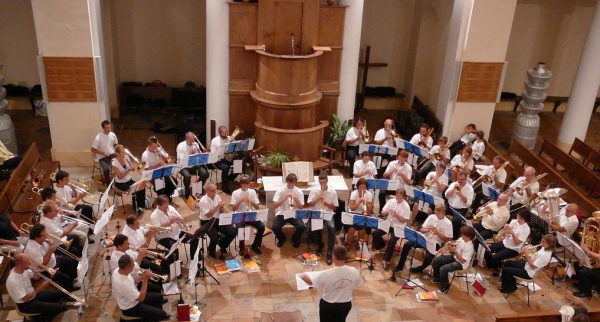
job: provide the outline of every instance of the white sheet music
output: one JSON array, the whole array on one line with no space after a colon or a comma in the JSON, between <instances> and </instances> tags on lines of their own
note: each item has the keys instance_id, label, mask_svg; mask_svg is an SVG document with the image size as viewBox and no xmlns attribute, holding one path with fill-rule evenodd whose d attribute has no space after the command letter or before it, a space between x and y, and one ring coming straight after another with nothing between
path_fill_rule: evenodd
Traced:
<instances>
[{"instance_id":1,"label":"white sheet music","mask_svg":"<svg viewBox=\"0 0 600 322\"><path fill-rule=\"evenodd\" d=\"M200 248L199 246L196 250L195 254L194 254L190 263L189 271L190 281L190 285L195 286L196 282L195 276L196 276L198 270L199 254Z\"/></svg>"},{"instance_id":2,"label":"white sheet music","mask_svg":"<svg viewBox=\"0 0 600 322\"><path fill-rule=\"evenodd\" d=\"M100 200L99 209L105 208L104 207L104 206L109 197L109 193L114 182L114 177L113 179L110 183L105 191L102 195Z\"/></svg>"},{"instance_id":3,"label":"white sheet music","mask_svg":"<svg viewBox=\"0 0 600 322\"><path fill-rule=\"evenodd\" d=\"M311 219L311 229L312 231L321 230L323 229L323 220L321 219Z\"/></svg>"},{"instance_id":4,"label":"white sheet music","mask_svg":"<svg viewBox=\"0 0 600 322\"><path fill-rule=\"evenodd\" d=\"M231 225L232 223L232 221L233 213L225 213L219 215L219 225Z\"/></svg>"},{"instance_id":5,"label":"white sheet music","mask_svg":"<svg viewBox=\"0 0 600 322\"><path fill-rule=\"evenodd\" d=\"M342 223L348 225L352 225L353 223L354 213L342 212Z\"/></svg>"},{"instance_id":6,"label":"white sheet music","mask_svg":"<svg viewBox=\"0 0 600 322\"><path fill-rule=\"evenodd\" d=\"M394 235L399 238L402 239L405 237L404 229L405 225L395 224L393 226L394 231Z\"/></svg>"},{"instance_id":7,"label":"white sheet music","mask_svg":"<svg viewBox=\"0 0 600 322\"><path fill-rule=\"evenodd\" d=\"M164 295L176 295L180 293L178 288L177 283L173 282L168 282L170 283L166 283L162 284L163 292Z\"/></svg>"},{"instance_id":8,"label":"white sheet music","mask_svg":"<svg viewBox=\"0 0 600 322\"><path fill-rule=\"evenodd\" d=\"M328 221L332 220L334 213L335 212L325 210L321 212L324 220L328 220Z\"/></svg>"},{"instance_id":9,"label":"white sheet music","mask_svg":"<svg viewBox=\"0 0 600 322\"><path fill-rule=\"evenodd\" d=\"M160 179L155 180L154 186L155 184L155 190L160 190L165 188L165 185L164 178L160 178Z\"/></svg>"},{"instance_id":10,"label":"white sheet music","mask_svg":"<svg viewBox=\"0 0 600 322\"><path fill-rule=\"evenodd\" d=\"M179 246L182 242L186 235L183 235L176 243L172 245L171 250L170 248L169 253L164 257L166 258L170 257L175 251L176 250L177 250Z\"/></svg>"},{"instance_id":11,"label":"white sheet music","mask_svg":"<svg viewBox=\"0 0 600 322\"><path fill-rule=\"evenodd\" d=\"M113 205L112 205L102 214L100 218L96 223L94 229L94 235L98 235L103 228L104 228L111 218L114 211L115 206Z\"/></svg>"},{"instance_id":12,"label":"white sheet music","mask_svg":"<svg viewBox=\"0 0 600 322\"><path fill-rule=\"evenodd\" d=\"M175 260L169 267L169 277L171 280L181 275L181 261L179 260ZM189 275L192 276L196 276L194 275Z\"/></svg>"},{"instance_id":13,"label":"white sheet music","mask_svg":"<svg viewBox=\"0 0 600 322\"><path fill-rule=\"evenodd\" d=\"M308 275L313 282L322 272L323 271L312 271L314 272L309 272L297 273L296 275L296 279L297 287L298 291L305 290L307 290L311 287L303 281L300 277L301 274L305 274Z\"/></svg>"},{"instance_id":14,"label":"white sheet music","mask_svg":"<svg viewBox=\"0 0 600 322\"><path fill-rule=\"evenodd\" d=\"M250 228L251 230L251 226L244 226L246 227L242 227L238 228L238 239L241 240L249 240L251 233Z\"/></svg>"},{"instance_id":15,"label":"white sheet music","mask_svg":"<svg viewBox=\"0 0 600 322\"><path fill-rule=\"evenodd\" d=\"M296 218L295 217L295 212L296 214L295 210L285 210L287 211L283 211L283 215L284 219Z\"/></svg>"},{"instance_id":16,"label":"white sheet music","mask_svg":"<svg viewBox=\"0 0 600 322\"><path fill-rule=\"evenodd\" d=\"M259 220L266 223L268 214L269 209L267 208L263 209L261 209L257 210L257 220Z\"/></svg>"}]
</instances>

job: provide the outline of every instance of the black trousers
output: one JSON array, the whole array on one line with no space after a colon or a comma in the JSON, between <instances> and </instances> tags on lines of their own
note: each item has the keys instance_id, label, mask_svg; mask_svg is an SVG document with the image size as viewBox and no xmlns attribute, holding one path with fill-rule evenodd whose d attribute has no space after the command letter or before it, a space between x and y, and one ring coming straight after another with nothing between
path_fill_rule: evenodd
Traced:
<instances>
[{"instance_id":1,"label":"black trousers","mask_svg":"<svg viewBox=\"0 0 600 322\"><path fill-rule=\"evenodd\" d=\"M132 308L126 310L122 310L123 315L133 317L141 317L143 321L158 321L162 320L166 318L166 312L162 308L162 302L163 298L160 293L154 293L148 292L146 296L144 301L139 303Z\"/></svg>"},{"instance_id":2,"label":"black trousers","mask_svg":"<svg viewBox=\"0 0 600 322\"><path fill-rule=\"evenodd\" d=\"M88 222L93 224L94 223L93 212L93 207L89 205L85 204L76 204L74 210L77 211L81 210L81 219L88 221Z\"/></svg>"},{"instance_id":3,"label":"black trousers","mask_svg":"<svg viewBox=\"0 0 600 322\"><path fill-rule=\"evenodd\" d=\"M479 222L480 223L475 223L474 222L473 227L482 237L485 240L490 238L493 237L494 231L489 229L484 228L483 225ZM475 252L477 252L479 244L479 241L475 238L473 241Z\"/></svg>"},{"instance_id":4,"label":"black trousers","mask_svg":"<svg viewBox=\"0 0 600 322\"><path fill-rule=\"evenodd\" d=\"M1 166L0 164L0 169L14 169L19 165L22 160L22 157L17 155L5 161L4 162Z\"/></svg>"},{"instance_id":5,"label":"black trousers","mask_svg":"<svg viewBox=\"0 0 600 322\"><path fill-rule=\"evenodd\" d=\"M283 243L286 239L286 235L283 233L282 229L285 223L290 223L295 227L295 231L291 238L294 243L299 243L302 234L306 228L304 223L301 219L297 219L293 218L285 219L283 215L276 215L273 222L272 229L277 239L278 240Z\"/></svg>"},{"instance_id":6,"label":"black trousers","mask_svg":"<svg viewBox=\"0 0 600 322\"><path fill-rule=\"evenodd\" d=\"M591 294L593 286L600 284L600 269L596 268L592 269L580 266L579 262L575 262L574 267L576 272L576 276L579 282L579 291L583 293Z\"/></svg>"},{"instance_id":7,"label":"black trousers","mask_svg":"<svg viewBox=\"0 0 600 322\"><path fill-rule=\"evenodd\" d=\"M235 239L236 235L236 231L233 225L225 225L221 226L218 219L216 219L211 228L207 233L210 239L209 244L207 248L209 254L215 254L217 244L222 250L226 250L229 246L231 242ZM201 226L209 222L209 220L201 220ZM224 236L222 237L218 236L220 232Z\"/></svg>"},{"instance_id":8,"label":"black trousers","mask_svg":"<svg viewBox=\"0 0 600 322\"><path fill-rule=\"evenodd\" d=\"M518 261L508 261L504 263L504 266L501 273L501 288L510 292L516 290L517 286L515 277L527 278L527 279L531 278L527 272L524 268L526 263Z\"/></svg>"},{"instance_id":9,"label":"black trousers","mask_svg":"<svg viewBox=\"0 0 600 322\"><path fill-rule=\"evenodd\" d=\"M352 302L338 303L330 303L322 299L321 298L319 305L319 313L321 322L344 322L352 307Z\"/></svg>"},{"instance_id":10,"label":"black trousers","mask_svg":"<svg viewBox=\"0 0 600 322\"><path fill-rule=\"evenodd\" d=\"M105 184L108 185L110 182L110 170L112 165L112 161L113 157L109 156L110 157L104 157L98 160L102 169L102 178L106 180Z\"/></svg>"},{"instance_id":11,"label":"black trousers","mask_svg":"<svg viewBox=\"0 0 600 322\"><path fill-rule=\"evenodd\" d=\"M32 321L48 322L53 320L56 316L67 309L64 305L60 304L59 302L63 297L63 293L60 291L41 291L30 301L23 303L16 304L21 312L26 313L42 313L39 315L31 317Z\"/></svg>"},{"instance_id":12,"label":"black trousers","mask_svg":"<svg viewBox=\"0 0 600 322\"><path fill-rule=\"evenodd\" d=\"M446 214L452 216L453 237L454 241L460 237L460 230L463 224L463 222L461 218L453 214L447 201L445 202L446 208ZM455 210L459 213L464 217L467 213L468 212L468 208L452 208Z\"/></svg>"},{"instance_id":13,"label":"black trousers","mask_svg":"<svg viewBox=\"0 0 600 322\"><path fill-rule=\"evenodd\" d=\"M183 178L183 182L185 193L186 200L191 194L191 177L193 173L199 176L201 181L203 185L207 182L209 178L209 174L207 170L204 166L196 166L188 168L183 168L180 172Z\"/></svg>"},{"instance_id":14,"label":"black trousers","mask_svg":"<svg viewBox=\"0 0 600 322\"><path fill-rule=\"evenodd\" d=\"M222 185L221 190L226 193L230 193L230 190L228 186L230 180L233 175L230 178L229 172L230 168L233 164L233 163L224 159L221 159L214 164L215 167L221 170L221 179Z\"/></svg>"},{"instance_id":15,"label":"black trousers","mask_svg":"<svg viewBox=\"0 0 600 322\"><path fill-rule=\"evenodd\" d=\"M156 190L156 180L152 180L151 182L157 195L164 195L168 197L170 203L172 201L171 196L175 190L176 189L177 179L173 177L167 176L168 177L163 177L164 183L164 187L161 189Z\"/></svg>"},{"instance_id":16,"label":"black trousers","mask_svg":"<svg viewBox=\"0 0 600 322\"><path fill-rule=\"evenodd\" d=\"M240 227L250 226L256 229L256 233L252 247L259 247L263 244L262 243L264 232L266 228L263 222L259 220L252 222L247 222L239 227L242 228ZM245 246L245 240L240 240L240 246L243 247Z\"/></svg>"},{"instance_id":17,"label":"black trousers","mask_svg":"<svg viewBox=\"0 0 600 322\"><path fill-rule=\"evenodd\" d=\"M192 234L181 231L179 237L180 238L185 236L182 242L190 244L190 256L193 256L195 253L199 243L198 239L194 239ZM168 252L173 245L178 241L171 238L162 238L157 242L162 246L166 247ZM175 258L179 259L179 252L177 248L170 258L165 259L165 262L170 265L175 259Z\"/></svg>"},{"instance_id":18,"label":"black trousers","mask_svg":"<svg viewBox=\"0 0 600 322\"><path fill-rule=\"evenodd\" d=\"M420 246L416 245L416 243L412 241L407 241L404 245L402 249L401 256L395 270L403 270L408 254L413 247L417 248L421 248ZM416 268L421 271L430 265L435 257L435 254L432 254L426 250L423 260L422 264ZM440 245L436 245L436 249L439 249Z\"/></svg>"},{"instance_id":19,"label":"black trousers","mask_svg":"<svg viewBox=\"0 0 600 322\"><path fill-rule=\"evenodd\" d=\"M359 146L346 146L346 160L348 160L350 167L350 177L353 177L353 167L357 157L359 153Z\"/></svg>"},{"instance_id":20,"label":"black trousers","mask_svg":"<svg viewBox=\"0 0 600 322\"><path fill-rule=\"evenodd\" d=\"M499 269L502 263L502 260L514 257L520 254L516 251L505 247L502 241L493 244L489 247L492 253L486 252L484 256L485 258L487 267L493 269Z\"/></svg>"}]
</instances>

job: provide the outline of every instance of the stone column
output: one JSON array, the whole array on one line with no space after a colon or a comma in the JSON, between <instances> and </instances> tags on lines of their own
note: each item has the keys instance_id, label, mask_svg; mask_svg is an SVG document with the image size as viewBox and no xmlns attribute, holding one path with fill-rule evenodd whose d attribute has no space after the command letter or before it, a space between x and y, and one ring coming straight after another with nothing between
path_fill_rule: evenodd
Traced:
<instances>
[{"instance_id":1,"label":"stone column","mask_svg":"<svg viewBox=\"0 0 600 322\"><path fill-rule=\"evenodd\" d=\"M228 126L229 122L229 23L228 5L226 1L207 1L206 6L206 22L207 26L206 39L206 96L207 100L206 117L206 146L210 146L210 121L215 119L217 127L223 125Z\"/></svg>"}]
</instances>

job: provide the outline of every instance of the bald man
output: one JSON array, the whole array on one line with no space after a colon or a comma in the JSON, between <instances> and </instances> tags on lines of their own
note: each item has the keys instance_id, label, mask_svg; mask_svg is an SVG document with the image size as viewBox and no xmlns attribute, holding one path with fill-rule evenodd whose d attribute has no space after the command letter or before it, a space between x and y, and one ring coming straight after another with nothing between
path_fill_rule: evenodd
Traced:
<instances>
[{"instance_id":1,"label":"bald man","mask_svg":"<svg viewBox=\"0 0 600 322\"><path fill-rule=\"evenodd\" d=\"M197 154L203 152L197 142L195 142L196 138L195 134L192 132L187 132L184 141L180 142L177 146L176 150L177 156L177 162L178 164L184 159L192 155ZM182 168L180 172L183 178L185 193L186 200L191 194L191 177L193 173L199 177L203 185L209 180L209 174L205 166L195 165L197 166ZM201 195L202 191L199 192Z\"/></svg>"},{"instance_id":2,"label":"bald man","mask_svg":"<svg viewBox=\"0 0 600 322\"><path fill-rule=\"evenodd\" d=\"M511 214L517 210L528 206L533 196L539 192L539 183L537 182L531 183L536 175L536 171L533 167L529 166L525 168L523 176L516 179L509 187L506 191L511 195L510 204L510 208ZM527 186L527 188L523 190L519 191L517 189Z\"/></svg>"},{"instance_id":3,"label":"bald man","mask_svg":"<svg viewBox=\"0 0 600 322\"><path fill-rule=\"evenodd\" d=\"M574 203L571 203L559 211L560 217L558 224L552 223L548 216L542 216L548 223L549 228L553 230L561 233L570 238L579 225L579 220L577 216L578 209L578 205Z\"/></svg>"}]
</instances>

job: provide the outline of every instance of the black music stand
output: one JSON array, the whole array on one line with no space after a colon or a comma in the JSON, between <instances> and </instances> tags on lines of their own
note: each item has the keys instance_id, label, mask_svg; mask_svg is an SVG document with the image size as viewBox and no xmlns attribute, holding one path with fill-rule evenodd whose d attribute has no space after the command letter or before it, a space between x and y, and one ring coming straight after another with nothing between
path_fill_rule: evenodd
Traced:
<instances>
[{"instance_id":1,"label":"black music stand","mask_svg":"<svg viewBox=\"0 0 600 322\"><path fill-rule=\"evenodd\" d=\"M561 262L559 258L555 256L559 262L565 266L571 263L572 259L571 257L567 263L566 255L567 251L573 255L576 259L588 266L591 266L589 257L585 254L582 248L573 240L569 238L565 235L559 232L556 233L557 243L562 245L565 250L563 254L563 261ZM554 270L551 278L554 285L554 277L558 269L558 264Z\"/></svg>"},{"instance_id":2,"label":"black music stand","mask_svg":"<svg viewBox=\"0 0 600 322\"><path fill-rule=\"evenodd\" d=\"M417 231L407 227L404 227L404 238L414 243L413 248L413 252L409 264L411 268L413 262L415 253L417 248L424 248L427 252L427 240L425 236ZM412 274L409 269L409 273L407 277L398 276L400 277L397 277L405 281L400 289L395 295L396 296L404 289L414 289L415 286L426 292L428 291L422 286L416 283L410 278ZM391 275L390 280L394 282L396 281L395 272L392 272L392 277ZM409 285L409 283L413 284L416 286Z\"/></svg>"},{"instance_id":3,"label":"black music stand","mask_svg":"<svg viewBox=\"0 0 600 322\"><path fill-rule=\"evenodd\" d=\"M307 247L305 251L293 256L294 257L301 257L305 261L303 254L307 253L312 255L313 254L320 258L320 257L310 246L310 233L312 230L312 220L315 219L319 220L323 220L323 213L319 210L308 210L305 209L301 210L295 210L295 219L308 220L306 229L307 235Z\"/></svg>"},{"instance_id":4,"label":"black music stand","mask_svg":"<svg viewBox=\"0 0 600 322\"><path fill-rule=\"evenodd\" d=\"M245 224L248 222L254 222L258 221L257 217L259 213L256 211L248 211L244 212L236 212L232 214L232 224L236 225L237 228L243 230L243 240L245 241L247 237L246 232ZM242 256L242 251L245 251L241 249L237 256L248 258L253 258L258 259L257 257L251 256L249 254L246 250ZM248 247L243 247L246 248Z\"/></svg>"},{"instance_id":5,"label":"black music stand","mask_svg":"<svg viewBox=\"0 0 600 322\"><path fill-rule=\"evenodd\" d=\"M361 227L366 230L367 228L374 229L379 229L379 222L378 218L364 215L354 214L353 221L352 225ZM374 270L375 266L373 262L373 256L371 256L371 261L365 261L362 256L364 244L362 242L360 252L361 256L358 260L356 259L347 261L347 263L355 262L357 261L368 265L367 267L370 271ZM360 268L362 271L362 264Z\"/></svg>"},{"instance_id":6,"label":"black music stand","mask_svg":"<svg viewBox=\"0 0 600 322\"><path fill-rule=\"evenodd\" d=\"M220 286L220 282L206 269L205 258L205 246L206 234L213 226L216 221L216 218L212 218L211 220L198 228L193 234L192 239L201 239L201 244L199 248L199 256L198 263L200 267L199 271L197 276L204 278L208 275ZM188 278L197 278L195 276ZM196 295L196 303L197 301L197 292Z\"/></svg>"}]
</instances>

